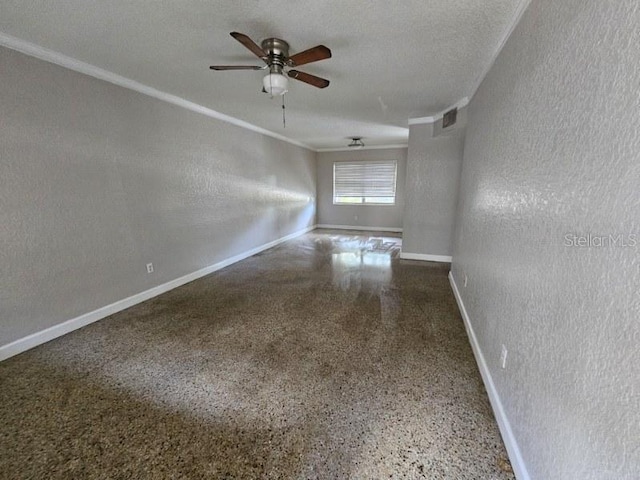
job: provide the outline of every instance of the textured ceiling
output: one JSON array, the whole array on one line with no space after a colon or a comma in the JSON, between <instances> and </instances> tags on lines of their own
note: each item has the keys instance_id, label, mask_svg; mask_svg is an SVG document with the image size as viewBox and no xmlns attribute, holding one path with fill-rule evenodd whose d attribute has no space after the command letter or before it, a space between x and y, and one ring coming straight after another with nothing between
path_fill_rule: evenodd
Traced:
<instances>
[{"instance_id":1,"label":"textured ceiling","mask_svg":"<svg viewBox=\"0 0 640 480\"><path fill-rule=\"evenodd\" d=\"M237 118L316 148L343 147L348 136L363 136L368 145L405 144L408 136L407 118L434 115L472 93L514 19L519 2L515 0L478 0L332 1L306 0L294 2L279 0L228 1L224 2L189 0L174 2L115 0L104 2L93 0L63 0L52 2L29 0L3 0L0 6L0 31ZM213 72L208 69L209 64L261 64L228 34L234 30L247 34L258 43L264 38L274 36L290 42L292 54L322 43L331 48L334 57L299 69L331 80L331 85L324 91L293 80L286 98L287 127L283 129L280 102L260 92L262 71Z\"/></svg>"}]
</instances>

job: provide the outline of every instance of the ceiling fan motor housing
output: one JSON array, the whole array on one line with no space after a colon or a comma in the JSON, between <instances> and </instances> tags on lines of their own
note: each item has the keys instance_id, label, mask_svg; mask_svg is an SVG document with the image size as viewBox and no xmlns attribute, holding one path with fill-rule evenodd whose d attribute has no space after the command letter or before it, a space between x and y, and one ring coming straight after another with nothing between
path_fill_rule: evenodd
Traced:
<instances>
[{"instance_id":1,"label":"ceiling fan motor housing","mask_svg":"<svg viewBox=\"0 0 640 480\"><path fill-rule=\"evenodd\" d=\"M326 88L330 83L327 79L293 69L300 66L326 59L331 58L331 50L323 45L318 45L289 57L289 44L282 39L271 37L263 40L260 47L249 37L239 32L234 31L229 34L264 62L266 66L248 65L212 65L209 69L216 70L264 70L268 68L269 72L263 79L264 90L271 95L283 95L288 89L288 77L318 88Z\"/></svg>"},{"instance_id":2,"label":"ceiling fan motor housing","mask_svg":"<svg viewBox=\"0 0 640 480\"><path fill-rule=\"evenodd\" d=\"M268 54L267 61L271 73L283 74L283 68L286 66L291 66L286 63L289 55L289 45L286 41L276 38L268 38L263 40L261 44L262 49Z\"/></svg>"}]
</instances>

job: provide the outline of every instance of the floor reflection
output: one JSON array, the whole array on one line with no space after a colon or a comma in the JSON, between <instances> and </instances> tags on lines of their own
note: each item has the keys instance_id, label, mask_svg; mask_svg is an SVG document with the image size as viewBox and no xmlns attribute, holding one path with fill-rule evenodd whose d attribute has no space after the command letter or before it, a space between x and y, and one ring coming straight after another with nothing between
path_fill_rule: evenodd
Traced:
<instances>
[{"instance_id":1,"label":"floor reflection","mask_svg":"<svg viewBox=\"0 0 640 480\"><path fill-rule=\"evenodd\" d=\"M333 284L343 290L352 289L365 289L378 292L389 285L392 279L392 257L396 255L400 247L401 240L397 238L369 237L358 238L337 236L332 238L334 249L338 253L332 253L331 257L332 275Z\"/></svg>"},{"instance_id":2,"label":"floor reflection","mask_svg":"<svg viewBox=\"0 0 640 480\"><path fill-rule=\"evenodd\" d=\"M514 480L512 475L501 470L496 459L507 458L447 277L448 265L399 260L401 238L388 235L318 230L270 249L0 363L0 479L41 479L54 480L124 478L263 479L269 478L324 479L437 478Z\"/></svg>"}]
</instances>

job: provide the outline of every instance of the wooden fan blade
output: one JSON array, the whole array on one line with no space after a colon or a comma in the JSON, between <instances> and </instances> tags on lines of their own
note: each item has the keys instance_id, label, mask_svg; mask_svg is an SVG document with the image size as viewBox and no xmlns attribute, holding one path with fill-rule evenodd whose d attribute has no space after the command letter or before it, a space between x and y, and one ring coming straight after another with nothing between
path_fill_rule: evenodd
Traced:
<instances>
[{"instance_id":1,"label":"wooden fan blade","mask_svg":"<svg viewBox=\"0 0 640 480\"><path fill-rule=\"evenodd\" d=\"M241 33L237 32L231 32L230 35L242 44L253 53L258 57L265 61L268 56L252 39L245 35Z\"/></svg>"},{"instance_id":2,"label":"wooden fan blade","mask_svg":"<svg viewBox=\"0 0 640 480\"><path fill-rule=\"evenodd\" d=\"M296 54L288 58L292 66L299 66L310 63L318 61L325 59L331 58L332 54L330 49L323 45L320 45Z\"/></svg>"},{"instance_id":3,"label":"wooden fan blade","mask_svg":"<svg viewBox=\"0 0 640 480\"><path fill-rule=\"evenodd\" d=\"M228 70L262 70L266 68L266 66L243 66L223 65L219 65L214 66L210 66L210 69L219 71Z\"/></svg>"},{"instance_id":4,"label":"wooden fan blade","mask_svg":"<svg viewBox=\"0 0 640 480\"><path fill-rule=\"evenodd\" d=\"M288 76L295 79L306 83L319 88L326 88L330 84L329 80L324 79L313 75L295 70L291 70L288 72Z\"/></svg>"}]
</instances>

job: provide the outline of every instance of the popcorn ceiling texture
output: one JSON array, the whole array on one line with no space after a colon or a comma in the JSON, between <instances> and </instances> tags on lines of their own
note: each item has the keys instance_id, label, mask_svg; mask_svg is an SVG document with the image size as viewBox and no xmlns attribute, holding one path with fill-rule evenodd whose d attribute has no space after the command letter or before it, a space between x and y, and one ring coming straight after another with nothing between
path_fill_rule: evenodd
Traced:
<instances>
[{"instance_id":1,"label":"popcorn ceiling texture","mask_svg":"<svg viewBox=\"0 0 640 480\"><path fill-rule=\"evenodd\" d=\"M102 81L0 47L0 235L2 274L0 278L0 346L192 272L315 224L316 154L302 148L224 123ZM149 276L144 265L153 261L156 272Z\"/></svg>"},{"instance_id":2,"label":"popcorn ceiling texture","mask_svg":"<svg viewBox=\"0 0 640 480\"><path fill-rule=\"evenodd\" d=\"M596 248L566 246L565 234L620 235L630 244L635 233L640 239L640 96L640 12L637 0L599 1L572 0L560 2L534 0L472 101L466 139L454 254L453 272L529 472L532 479L637 479L640 471L640 295L639 248L615 246ZM501 343L509 349L506 370L499 367ZM462 289L465 274L469 285Z\"/></svg>"},{"instance_id":3,"label":"popcorn ceiling texture","mask_svg":"<svg viewBox=\"0 0 640 480\"><path fill-rule=\"evenodd\" d=\"M388 0L346 1L285 0L219 1L183 0L179 2L114 0L107 2L88 2L84 0L62 0L36 3L4 0L0 6L0 31L78 59L316 147L343 147L348 135L364 135L366 144L405 144L408 136L407 118L437 113L469 95L512 21L518 2L513 0L405 0L391 4ZM259 60L228 35L233 29L248 34L256 41L276 35L290 42L293 54L324 42L333 51L332 59L304 66L303 71L328 78L332 83L325 91L292 80L287 98L287 127L282 128L280 103L260 93L262 72L211 72L207 67L212 64L260 64Z\"/></svg>"}]
</instances>

